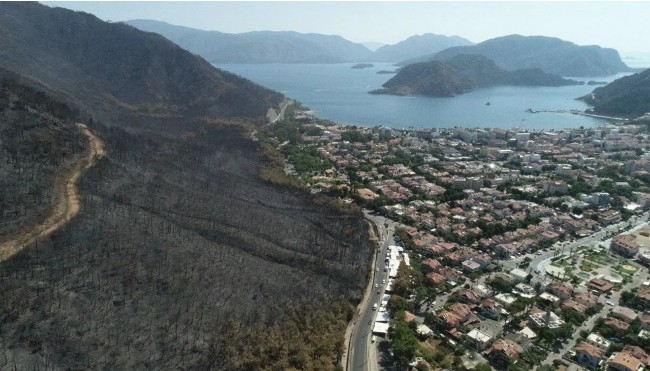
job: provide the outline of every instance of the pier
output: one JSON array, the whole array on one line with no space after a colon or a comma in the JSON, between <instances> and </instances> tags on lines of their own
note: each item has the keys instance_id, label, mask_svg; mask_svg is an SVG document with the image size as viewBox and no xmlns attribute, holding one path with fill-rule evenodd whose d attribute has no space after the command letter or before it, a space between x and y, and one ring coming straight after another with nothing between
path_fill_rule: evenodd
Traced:
<instances>
[{"instance_id":1,"label":"pier","mask_svg":"<svg viewBox=\"0 0 650 371\"><path fill-rule=\"evenodd\" d=\"M567 110L563 109L551 110L535 110L530 108L525 111L531 113L568 113L597 118L618 121L626 121L630 120L626 118L615 117L595 114L587 112L576 110Z\"/></svg>"}]
</instances>

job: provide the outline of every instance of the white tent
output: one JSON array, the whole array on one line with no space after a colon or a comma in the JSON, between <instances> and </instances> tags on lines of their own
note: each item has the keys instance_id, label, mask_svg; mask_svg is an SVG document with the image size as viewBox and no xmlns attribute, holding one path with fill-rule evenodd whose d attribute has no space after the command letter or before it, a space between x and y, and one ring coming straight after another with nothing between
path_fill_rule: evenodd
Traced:
<instances>
[{"instance_id":1,"label":"white tent","mask_svg":"<svg viewBox=\"0 0 650 371\"><path fill-rule=\"evenodd\" d=\"M384 336L387 334L389 327L389 323L379 322L375 322L373 329L373 334Z\"/></svg>"},{"instance_id":2,"label":"white tent","mask_svg":"<svg viewBox=\"0 0 650 371\"><path fill-rule=\"evenodd\" d=\"M375 322L389 322L390 320L390 314L387 312L378 312L375 319Z\"/></svg>"}]
</instances>

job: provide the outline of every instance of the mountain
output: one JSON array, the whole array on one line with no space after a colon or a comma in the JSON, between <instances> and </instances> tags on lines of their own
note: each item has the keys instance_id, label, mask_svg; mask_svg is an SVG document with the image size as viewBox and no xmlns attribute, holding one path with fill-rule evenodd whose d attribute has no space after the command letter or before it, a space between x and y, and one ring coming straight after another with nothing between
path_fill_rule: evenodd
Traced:
<instances>
[{"instance_id":1,"label":"mountain","mask_svg":"<svg viewBox=\"0 0 650 371\"><path fill-rule=\"evenodd\" d=\"M446 49L437 53L402 62L402 64L406 64L430 60L445 60L460 54L481 54L492 60L500 67L509 70L539 68L545 72L561 76L572 76L579 77L611 75L617 73L631 71L629 67L623 63L617 51L596 46L580 46L573 43L556 38L536 36L509 35L488 40L472 46L459 46Z\"/></svg>"},{"instance_id":2,"label":"mountain","mask_svg":"<svg viewBox=\"0 0 650 371\"><path fill-rule=\"evenodd\" d=\"M597 113L616 116L625 116L629 117L640 116L650 112L650 68L642 72L620 78L605 86L597 88L590 94L580 99L594 106L593 111Z\"/></svg>"},{"instance_id":3,"label":"mountain","mask_svg":"<svg viewBox=\"0 0 650 371\"><path fill-rule=\"evenodd\" d=\"M142 370L334 369L342 354L346 324L370 279L369 266L375 249L360 211L344 212L325 197L312 195L306 190L272 182L269 174L283 174L283 156L250 137L266 121L265 114L285 97L221 70L157 34L143 32L129 25L103 22L91 15L24 2L0 2L0 215L0 259L0 316L1 370ZM76 160L89 157L91 142L75 123L84 123L107 151L88 168ZM269 345L252 348L234 338L252 332L263 335ZM53 219L60 221L40 239L39 224ZM68 219L69 204L78 206L78 213Z\"/></svg>"},{"instance_id":4,"label":"mountain","mask_svg":"<svg viewBox=\"0 0 650 371\"><path fill-rule=\"evenodd\" d=\"M309 33L261 31L233 34L194 29L151 20L133 20L125 22L143 31L159 33L170 40L193 53L200 55L212 63L334 63L358 61L364 59L371 52L365 46L348 41L339 36L322 35Z\"/></svg>"},{"instance_id":5,"label":"mountain","mask_svg":"<svg viewBox=\"0 0 650 371\"><path fill-rule=\"evenodd\" d=\"M89 14L72 12L61 8L51 8L35 3L22 3L2 2L0 6L0 65L19 74L28 77L67 101L94 110L96 114L114 112L116 108L131 115L144 115L152 117L175 117L208 115L224 117L264 117L269 107L279 104L283 96L230 73L216 69L206 61L175 45L159 35L140 31L130 25L104 22Z\"/></svg>"},{"instance_id":6,"label":"mountain","mask_svg":"<svg viewBox=\"0 0 650 371\"><path fill-rule=\"evenodd\" d=\"M507 71L500 68L492 61L481 55L460 54L448 60L414 63L401 68L398 73L384 84L382 88L371 93L378 94L413 95L425 95L443 97L449 97L469 92L477 88L505 85L530 86L560 86L577 84L577 82L546 73L538 69Z\"/></svg>"},{"instance_id":7,"label":"mountain","mask_svg":"<svg viewBox=\"0 0 650 371\"><path fill-rule=\"evenodd\" d=\"M363 43L359 43L364 46L371 51L375 51L380 48L386 45L385 43L377 42L361 42Z\"/></svg>"},{"instance_id":8,"label":"mountain","mask_svg":"<svg viewBox=\"0 0 650 371\"><path fill-rule=\"evenodd\" d=\"M428 33L426 34L413 36L396 44L383 46L372 53L367 59L368 61L379 62L399 62L407 59L414 58L427 54L434 53L451 47L472 45L472 41L456 36L447 36Z\"/></svg>"}]
</instances>

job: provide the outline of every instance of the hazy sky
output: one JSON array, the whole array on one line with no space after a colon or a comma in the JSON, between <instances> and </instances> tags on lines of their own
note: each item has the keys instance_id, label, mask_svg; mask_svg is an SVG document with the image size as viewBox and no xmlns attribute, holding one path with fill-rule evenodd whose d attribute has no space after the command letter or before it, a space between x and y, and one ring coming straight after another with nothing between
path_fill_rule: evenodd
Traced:
<instances>
[{"instance_id":1,"label":"hazy sky","mask_svg":"<svg viewBox=\"0 0 650 371\"><path fill-rule=\"evenodd\" d=\"M46 2L45 4L89 12L104 20L119 21L134 19L152 19L195 28L233 33L261 30L288 30L340 35L354 42L379 42L392 44L416 34L431 33L462 36L476 42L503 35L511 34L556 36L582 45L593 44L615 48L622 52L650 52L650 2L579 2Z\"/></svg>"}]
</instances>

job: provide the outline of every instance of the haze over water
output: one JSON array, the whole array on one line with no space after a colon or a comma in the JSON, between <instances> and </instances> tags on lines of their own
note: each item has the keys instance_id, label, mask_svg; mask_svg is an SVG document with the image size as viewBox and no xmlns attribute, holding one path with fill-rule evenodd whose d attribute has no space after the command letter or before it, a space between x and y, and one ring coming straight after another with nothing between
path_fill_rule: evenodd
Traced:
<instances>
[{"instance_id":1,"label":"haze over water","mask_svg":"<svg viewBox=\"0 0 650 371\"><path fill-rule=\"evenodd\" d=\"M394 65L383 63L374 63L374 67L363 69L351 69L352 63L340 64L223 64L216 67L238 74L264 86L281 92L291 99L296 99L315 111L316 116L341 123L367 126L384 125L398 128L417 127L487 127L533 129L555 129L596 126L608 121L566 113L528 113L525 109L546 110L583 110L589 108L587 104L574 99L592 91L596 86L581 85L562 87L498 87L482 89L452 98L414 97L404 97L368 94L368 90L375 90L394 75L376 73L381 70L396 70ZM615 77L581 79L612 82Z\"/></svg>"}]
</instances>

